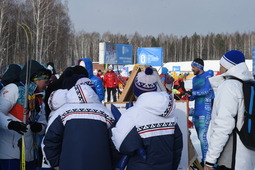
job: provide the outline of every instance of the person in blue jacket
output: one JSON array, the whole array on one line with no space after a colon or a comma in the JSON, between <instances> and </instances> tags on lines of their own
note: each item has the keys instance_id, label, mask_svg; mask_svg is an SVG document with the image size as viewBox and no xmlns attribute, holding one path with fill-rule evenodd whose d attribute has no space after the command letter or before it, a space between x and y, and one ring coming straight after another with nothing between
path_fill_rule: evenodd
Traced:
<instances>
[{"instance_id":1,"label":"person in blue jacket","mask_svg":"<svg viewBox=\"0 0 255 170\"><path fill-rule=\"evenodd\" d=\"M192 70L195 76L192 81L192 93L188 100L192 101L195 100L194 112L193 117L193 122L198 135L199 141L200 139L202 154L202 162L204 162L207 150L208 150L207 132L211 118L212 104L213 96L214 98L213 90L208 79L208 78L212 77L212 72L211 70L206 72L204 70L204 62L202 59L198 58L191 63Z\"/></svg>"},{"instance_id":2,"label":"person in blue jacket","mask_svg":"<svg viewBox=\"0 0 255 170\"><path fill-rule=\"evenodd\" d=\"M104 92L104 88L102 82L98 77L93 74L93 66L92 61L88 58L83 58L78 61L78 65L84 66L87 69L89 76L88 78L92 81L96 90L96 92L98 96L100 101L103 101L105 96Z\"/></svg>"},{"instance_id":3,"label":"person in blue jacket","mask_svg":"<svg viewBox=\"0 0 255 170\"><path fill-rule=\"evenodd\" d=\"M174 81L174 78L168 73L168 69L166 67L162 67L162 73L160 75L161 80L167 91L168 92L170 93L172 90L173 85Z\"/></svg>"}]
</instances>

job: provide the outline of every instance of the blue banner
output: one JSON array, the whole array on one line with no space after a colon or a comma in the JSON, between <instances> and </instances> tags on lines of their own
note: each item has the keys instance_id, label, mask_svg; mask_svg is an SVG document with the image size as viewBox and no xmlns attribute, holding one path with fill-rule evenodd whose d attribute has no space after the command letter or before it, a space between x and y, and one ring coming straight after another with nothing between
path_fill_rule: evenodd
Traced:
<instances>
[{"instance_id":1,"label":"blue banner","mask_svg":"<svg viewBox=\"0 0 255 170\"><path fill-rule=\"evenodd\" d=\"M105 43L105 49L104 60L106 64L117 64L116 48L115 44L113 43Z\"/></svg>"},{"instance_id":2,"label":"blue banner","mask_svg":"<svg viewBox=\"0 0 255 170\"><path fill-rule=\"evenodd\" d=\"M122 44L116 44L116 50L117 60L117 64L124 65L128 64L132 64L133 62L132 63L133 59L132 50L132 45Z\"/></svg>"},{"instance_id":3,"label":"blue banner","mask_svg":"<svg viewBox=\"0 0 255 170\"><path fill-rule=\"evenodd\" d=\"M181 67L179 66L172 66L172 71L180 72L181 71Z\"/></svg>"},{"instance_id":4,"label":"blue banner","mask_svg":"<svg viewBox=\"0 0 255 170\"><path fill-rule=\"evenodd\" d=\"M148 48L138 48L137 51L137 63L143 65L160 66L162 66L163 60L163 49L160 47L152 47Z\"/></svg>"}]
</instances>

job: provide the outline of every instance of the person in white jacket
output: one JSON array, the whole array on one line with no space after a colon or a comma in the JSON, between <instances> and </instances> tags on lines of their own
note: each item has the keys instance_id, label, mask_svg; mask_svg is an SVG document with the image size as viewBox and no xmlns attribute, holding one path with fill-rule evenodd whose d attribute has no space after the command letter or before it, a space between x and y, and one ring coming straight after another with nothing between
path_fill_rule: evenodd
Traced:
<instances>
[{"instance_id":1,"label":"person in white jacket","mask_svg":"<svg viewBox=\"0 0 255 170\"><path fill-rule=\"evenodd\" d=\"M24 135L25 143L26 169L29 170L34 170L38 160L40 155L38 153L40 152L38 144L40 141L39 135L43 135L47 124L45 116L44 103L43 104L42 94L48 84L51 73L47 68L36 61L31 60L24 66L20 73L19 77L19 81L9 84L2 89L0 93L0 135L1 133L0 142L0 169L5 170L20 170L20 141L22 135ZM26 86L24 85L26 81L27 73L27 66L30 73L29 81L27 86L28 90L28 95L25 95ZM24 117L24 111L25 107L28 110L26 117ZM29 102L28 107L25 106L26 100Z\"/></svg>"},{"instance_id":2,"label":"person in white jacket","mask_svg":"<svg viewBox=\"0 0 255 170\"><path fill-rule=\"evenodd\" d=\"M238 135L234 131L235 125L239 131L243 123L244 117L244 98L242 88L242 83L232 77L234 77L246 81L253 80L253 76L249 71L247 66L245 62L245 57L243 53L239 51L235 50L231 50L223 55L220 61L220 75L210 78L209 80L216 94L213 106L212 115L212 119L210 123L208 132L207 136L209 145L204 168L206 170L218 169L223 170L227 169L242 170L254 170L255 166L255 151L247 149L243 144L240 139ZM234 145L233 136L236 135L236 145ZM235 119L237 115L237 124Z\"/></svg>"},{"instance_id":3,"label":"person in white jacket","mask_svg":"<svg viewBox=\"0 0 255 170\"><path fill-rule=\"evenodd\" d=\"M183 146L183 142L182 133L176 120L174 111L175 109L175 105L174 96L164 91L161 92L157 91L157 78L153 73L153 68L147 67L144 72L139 72L135 78L133 88L134 94L137 98L135 105L131 107L122 114L116 125L112 130L112 140L117 150L123 154L129 156L127 163L127 170L177 170L181 157ZM142 147L145 151L146 155L137 154L137 153Z\"/></svg>"},{"instance_id":4,"label":"person in white jacket","mask_svg":"<svg viewBox=\"0 0 255 170\"><path fill-rule=\"evenodd\" d=\"M43 140L43 149L46 159L51 167L58 167L62 170L95 170L99 169L110 170L112 169L112 163L110 143L110 139L108 130L114 122L114 119L112 114L99 100L98 96L92 88L86 84L80 84L73 86L69 91L63 91L65 94L65 100L64 105L61 106L62 103L58 103L55 101L51 104L56 104L61 107L55 107L55 110L50 119L49 126L47 127L47 131ZM58 92L57 90L53 96L53 101L55 96Z\"/></svg>"}]
</instances>

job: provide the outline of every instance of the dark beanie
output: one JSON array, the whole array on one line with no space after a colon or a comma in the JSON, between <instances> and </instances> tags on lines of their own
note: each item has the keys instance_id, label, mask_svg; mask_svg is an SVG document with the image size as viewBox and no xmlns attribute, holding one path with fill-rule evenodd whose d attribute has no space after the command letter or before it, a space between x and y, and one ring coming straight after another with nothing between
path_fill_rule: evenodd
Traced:
<instances>
[{"instance_id":1,"label":"dark beanie","mask_svg":"<svg viewBox=\"0 0 255 170\"><path fill-rule=\"evenodd\" d=\"M85 67L78 65L77 65L73 67L73 70L74 74L83 75L86 77L88 77L88 72Z\"/></svg>"},{"instance_id":2,"label":"dark beanie","mask_svg":"<svg viewBox=\"0 0 255 170\"><path fill-rule=\"evenodd\" d=\"M79 79L84 77L84 75L75 74L71 74L73 75L70 75L65 78L64 79L62 85L62 89L69 89L67 90L71 89L74 85L75 86L76 83Z\"/></svg>"}]
</instances>

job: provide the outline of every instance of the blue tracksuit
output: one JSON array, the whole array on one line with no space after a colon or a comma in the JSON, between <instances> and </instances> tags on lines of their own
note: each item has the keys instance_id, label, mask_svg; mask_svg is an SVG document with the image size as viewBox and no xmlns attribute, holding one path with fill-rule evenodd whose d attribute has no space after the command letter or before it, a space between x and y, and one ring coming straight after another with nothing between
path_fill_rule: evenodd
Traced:
<instances>
[{"instance_id":1,"label":"blue tracksuit","mask_svg":"<svg viewBox=\"0 0 255 170\"><path fill-rule=\"evenodd\" d=\"M208 78L212 77L211 73L211 69L210 71L204 72L194 77L192 82L193 86L192 91L192 95L190 96L190 100L195 100L195 105L193 118L193 122L195 125L196 130L198 134L198 137L201 143L202 155L202 161L204 161L208 147L208 143L206 137L208 129L209 123L211 119L212 103L214 96L213 90L208 79Z\"/></svg>"}]
</instances>

